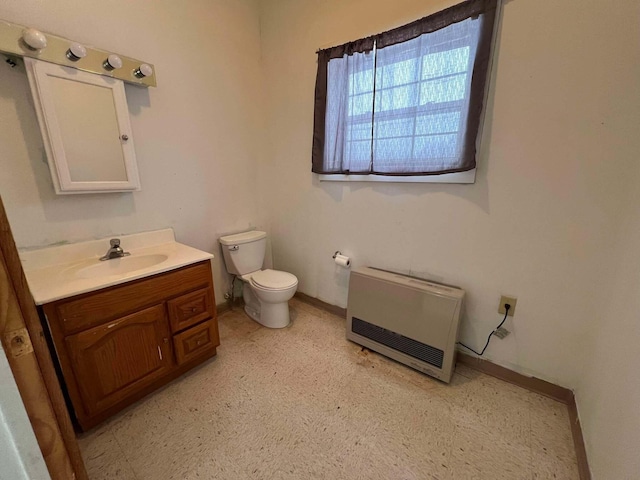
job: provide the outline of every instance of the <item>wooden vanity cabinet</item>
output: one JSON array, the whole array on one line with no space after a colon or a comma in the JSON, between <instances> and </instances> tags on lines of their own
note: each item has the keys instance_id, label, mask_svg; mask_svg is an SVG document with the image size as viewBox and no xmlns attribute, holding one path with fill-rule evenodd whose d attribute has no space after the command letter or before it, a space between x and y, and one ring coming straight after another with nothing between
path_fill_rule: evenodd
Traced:
<instances>
[{"instance_id":1,"label":"wooden vanity cabinet","mask_svg":"<svg viewBox=\"0 0 640 480\"><path fill-rule=\"evenodd\" d=\"M76 417L82 429L89 429L120 410L216 354L219 339L210 262L208 260L190 266L112 287L50 303L43 306L63 376Z\"/></svg>"}]
</instances>

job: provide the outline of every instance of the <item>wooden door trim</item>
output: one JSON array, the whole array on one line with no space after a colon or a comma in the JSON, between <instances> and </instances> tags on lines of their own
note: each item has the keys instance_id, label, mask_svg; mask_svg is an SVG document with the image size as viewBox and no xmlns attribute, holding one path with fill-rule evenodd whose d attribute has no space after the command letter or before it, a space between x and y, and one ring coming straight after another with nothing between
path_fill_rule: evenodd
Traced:
<instances>
[{"instance_id":1,"label":"wooden door trim","mask_svg":"<svg viewBox=\"0 0 640 480\"><path fill-rule=\"evenodd\" d=\"M88 480L87 474L74 431L66 406L39 317L25 277L3 204L0 196L0 265L2 271L0 275L0 290L5 290L15 297L18 309L0 309L0 337L19 391L52 480L66 480L73 478L80 480ZM26 330L33 351L16 357L11 354L10 347L5 341L8 325L12 325L11 330L17 325Z\"/></svg>"}]
</instances>

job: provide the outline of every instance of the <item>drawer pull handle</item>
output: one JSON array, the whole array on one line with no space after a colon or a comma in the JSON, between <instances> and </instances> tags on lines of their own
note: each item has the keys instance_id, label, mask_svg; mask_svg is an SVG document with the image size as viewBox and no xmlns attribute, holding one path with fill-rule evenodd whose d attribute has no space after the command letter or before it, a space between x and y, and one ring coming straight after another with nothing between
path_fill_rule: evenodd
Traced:
<instances>
[{"instance_id":1,"label":"drawer pull handle","mask_svg":"<svg viewBox=\"0 0 640 480\"><path fill-rule=\"evenodd\" d=\"M196 307L192 307L191 310L192 313L195 313L198 309Z\"/></svg>"},{"instance_id":2,"label":"drawer pull handle","mask_svg":"<svg viewBox=\"0 0 640 480\"><path fill-rule=\"evenodd\" d=\"M198 346L202 343L201 340L197 340L196 345L198 345Z\"/></svg>"},{"instance_id":3,"label":"drawer pull handle","mask_svg":"<svg viewBox=\"0 0 640 480\"><path fill-rule=\"evenodd\" d=\"M169 342L169 339L165 337L163 340L165 344Z\"/></svg>"}]
</instances>

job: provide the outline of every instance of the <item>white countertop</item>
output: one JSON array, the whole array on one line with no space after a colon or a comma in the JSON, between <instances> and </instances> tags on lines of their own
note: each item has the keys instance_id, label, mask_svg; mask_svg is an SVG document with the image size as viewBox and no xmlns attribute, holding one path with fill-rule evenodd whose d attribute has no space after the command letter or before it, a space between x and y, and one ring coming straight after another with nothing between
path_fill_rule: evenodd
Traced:
<instances>
[{"instance_id":1,"label":"white countertop","mask_svg":"<svg viewBox=\"0 0 640 480\"><path fill-rule=\"evenodd\" d=\"M19 251L28 284L36 304L40 305L54 301L176 269L187 265L214 258L213 254L193 248L175 241L173 230L167 229L150 232L119 236L123 250L132 253L128 257L104 261L99 260L109 249L109 238L32 250ZM141 257L152 258L162 259L158 263L124 273L112 274L107 273L87 278L81 276L90 269L104 269L106 273L110 267L117 269L120 263L135 261Z\"/></svg>"}]
</instances>

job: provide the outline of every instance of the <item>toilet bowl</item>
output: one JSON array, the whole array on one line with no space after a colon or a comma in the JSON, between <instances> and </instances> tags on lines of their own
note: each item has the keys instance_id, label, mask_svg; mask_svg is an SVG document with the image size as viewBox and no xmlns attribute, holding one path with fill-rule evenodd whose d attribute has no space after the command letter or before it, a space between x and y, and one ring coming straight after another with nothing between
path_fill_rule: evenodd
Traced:
<instances>
[{"instance_id":1,"label":"toilet bowl","mask_svg":"<svg viewBox=\"0 0 640 480\"><path fill-rule=\"evenodd\" d=\"M288 302L294 295L298 284L298 279L291 273L270 269L262 269L266 246L266 233L259 231L251 231L233 235L224 236L219 239L222 249L227 271L243 281L243 297L245 305L245 311L252 319L269 328L282 328L287 326L290 321Z\"/></svg>"}]
</instances>

